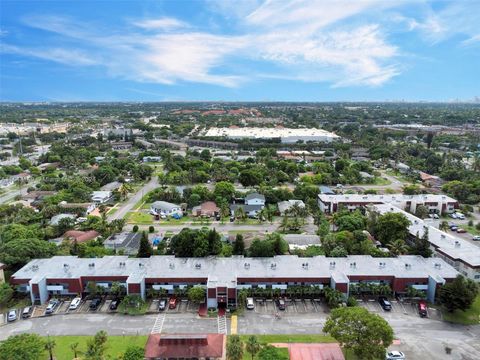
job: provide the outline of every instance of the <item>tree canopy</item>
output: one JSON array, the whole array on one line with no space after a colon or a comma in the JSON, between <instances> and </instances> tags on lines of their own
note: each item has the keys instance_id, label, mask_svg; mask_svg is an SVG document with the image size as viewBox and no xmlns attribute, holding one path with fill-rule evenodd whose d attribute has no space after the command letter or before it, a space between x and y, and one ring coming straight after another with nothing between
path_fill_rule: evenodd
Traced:
<instances>
[{"instance_id":1,"label":"tree canopy","mask_svg":"<svg viewBox=\"0 0 480 360\"><path fill-rule=\"evenodd\" d=\"M393 331L388 322L379 315L370 313L367 309L360 307L346 307L334 309L325 324L323 331L329 334L339 342L343 348L352 350L358 358L367 360L374 359L383 359L385 356L385 349L393 343Z\"/></svg>"},{"instance_id":2,"label":"tree canopy","mask_svg":"<svg viewBox=\"0 0 480 360\"><path fill-rule=\"evenodd\" d=\"M442 286L439 291L438 296L439 302L450 312L457 310L467 310L472 305L479 291L478 286L473 280L466 278L459 274L453 281Z\"/></svg>"}]
</instances>

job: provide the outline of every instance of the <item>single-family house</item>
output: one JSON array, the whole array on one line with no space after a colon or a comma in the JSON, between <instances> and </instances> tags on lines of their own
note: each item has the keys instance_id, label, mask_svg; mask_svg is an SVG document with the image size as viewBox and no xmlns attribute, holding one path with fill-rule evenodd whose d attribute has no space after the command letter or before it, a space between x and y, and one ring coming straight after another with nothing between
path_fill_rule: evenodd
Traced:
<instances>
[{"instance_id":1,"label":"single-family house","mask_svg":"<svg viewBox=\"0 0 480 360\"><path fill-rule=\"evenodd\" d=\"M50 225L56 226L60 224L60 221L64 219L69 219L74 220L76 217L76 215L72 214L65 213L61 214L58 214L52 217L50 221Z\"/></svg>"},{"instance_id":2,"label":"single-family house","mask_svg":"<svg viewBox=\"0 0 480 360\"><path fill-rule=\"evenodd\" d=\"M216 203L212 201L208 201L198 205L200 206L193 207L192 212L193 215L196 216L212 217L217 215L220 211L220 209L216 204Z\"/></svg>"},{"instance_id":3,"label":"single-family house","mask_svg":"<svg viewBox=\"0 0 480 360\"><path fill-rule=\"evenodd\" d=\"M78 243L83 243L92 240L96 239L100 234L100 233L94 230L85 231L75 230L70 230L66 232L62 235L62 239L67 239L72 241L76 241Z\"/></svg>"},{"instance_id":4,"label":"single-family house","mask_svg":"<svg viewBox=\"0 0 480 360\"><path fill-rule=\"evenodd\" d=\"M264 195L256 193L249 194L243 199L236 200L233 204L230 205L230 210L232 215L235 216L235 212L240 208L242 208L245 214L249 217L256 217L261 210L265 207L265 199Z\"/></svg>"},{"instance_id":5,"label":"single-family house","mask_svg":"<svg viewBox=\"0 0 480 360\"><path fill-rule=\"evenodd\" d=\"M286 200L288 201L284 201L277 203L279 211L282 216L289 212L292 208L295 204L296 205L300 208L305 208L305 205L303 201L301 200Z\"/></svg>"},{"instance_id":6,"label":"single-family house","mask_svg":"<svg viewBox=\"0 0 480 360\"><path fill-rule=\"evenodd\" d=\"M331 195L335 195L335 193L331 188L326 186L321 185L319 186L320 194Z\"/></svg>"},{"instance_id":7,"label":"single-family house","mask_svg":"<svg viewBox=\"0 0 480 360\"><path fill-rule=\"evenodd\" d=\"M153 215L158 215L171 216L175 214L180 215L184 214L183 213L180 205L175 204L164 201L156 201L151 205L150 209L150 213Z\"/></svg>"},{"instance_id":8,"label":"single-family house","mask_svg":"<svg viewBox=\"0 0 480 360\"><path fill-rule=\"evenodd\" d=\"M439 188L443 184L443 180L440 177L428 174L423 172L419 172L420 177L423 184L427 187L435 188Z\"/></svg>"},{"instance_id":9,"label":"single-family house","mask_svg":"<svg viewBox=\"0 0 480 360\"><path fill-rule=\"evenodd\" d=\"M91 197L92 201L98 204L103 204L109 201L112 197L112 192L110 191L93 191Z\"/></svg>"},{"instance_id":10,"label":"single-family house","mask_svg":"<svg viewBox=\"0 0 480 360\"><path fill-rule=\"evenodd\" d=\"M126 255L136 255L140 246L141 233L123 232L118 234L114 234L104 241L104 246L105 248L123 252Z\"/></svg>"}]
</instances>

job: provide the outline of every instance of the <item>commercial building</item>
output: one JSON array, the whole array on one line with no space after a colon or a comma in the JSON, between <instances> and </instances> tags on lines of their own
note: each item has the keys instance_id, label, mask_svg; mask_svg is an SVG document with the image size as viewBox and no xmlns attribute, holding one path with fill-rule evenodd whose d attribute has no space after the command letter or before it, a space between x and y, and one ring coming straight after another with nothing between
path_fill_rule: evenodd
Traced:
<instances>
[{"instance_id":1,"label":"commercial building","mask_svg":"<svg viewBox=\"0 0 480 360\"><path fill-rule=\"evenodd\" d=\"M279 138L282 143L295 143L299 140L305 142L311 141L318 142L331 142L340 139L338 135L321 129L313 128L285 128L281 127L271 128L247 127L239 128L241 127L219 128L212 127L203 135L206 137L224 137L232 139L242 139L246 138L255 139L274 139Z\"/></svg>"},{"instance_id":2,"label":"commercial building","mask_svg":"<svg viewBox=\"0 0 480 360\"><path fill-rule=\"evenodd\" d=\"M279 289L282 293L290 286L298 285L323 287L328 286L340 291L347 297L349 293L349 285L363 282L390 285L394 293L404 293L409 286L425 291L429 300L433 302L438 286L455 278L458 272L441 258L425 258L418 256L400 256L396 258L374 258L370 256L359 255L337 258L328 258L324 256L305 258L289 255L284 255L267 258L245 258L241 256L234 256L226 258L177 258L173 256L153 256L149 258L130 258L126 256L106 256L102 258L80 258L72 256L57 256L46 259L34 259L11 276L10 282L20 291L29 293L33 302L45 303L51 295L75 295L87 292L89 282L94 282L108 291L114 281L126 287L128 294L139 294L144 298L148 289L165 289L172 295L176 289L191 286L204 286L207 290L207 307L224 307L237 304L237 294L240 289L257 288Z\"/></svg>"},{"instance_id":3,"label":"commercial building","mask_svg":"<svg viewBox=\"0 0 480 360\"><path fill-rule=\"evenodd\" d=\"M368 194L370 195L358 194L339 194L335 195L323 194L318 194L318 204L321 211L325 213L333 213L337 211L342 207L352 211L359 208L374 204L390 204L396 207L409 212L415 213L418 206L422 205L426 207L430 213L435 213L439 214L452 213L459 206L456 200L445 195L428 194L416 195L392 194L378 195Z\"/></svg>"},{"instance_id":4,"label":"commercial building","mask_svg":"<svg viewBox=\"0 0 480 360\"><path fill-rule=\"evenodd\" d=\"M435 256L442 259L453 267L465 276L477 282L480 282L480 248L466 240L440 230L421 219L396 207L386 204L372 205L371 209L381 214L392 212L401 213L408 218L411 223L409 227L409 232L412 239L416 236L422 237L428 231L428 240L431 244L431 248Z\"/></svg>"}]
</instances>

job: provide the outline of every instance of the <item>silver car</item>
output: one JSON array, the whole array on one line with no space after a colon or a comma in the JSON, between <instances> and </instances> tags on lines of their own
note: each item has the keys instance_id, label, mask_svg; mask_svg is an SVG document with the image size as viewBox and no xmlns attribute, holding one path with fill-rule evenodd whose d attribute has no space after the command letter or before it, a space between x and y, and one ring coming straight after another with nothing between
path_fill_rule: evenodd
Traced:
<instances>
[{"instance_id":1,"label":"silver car","mask_svg":"<svg viewBox=\"0 0 480 360\"><path fill-rule=\"evenodd\" d=\"M17 320L17 315L16 310L10 310L8 313L7 317L7 321L9 322L13 322L13 321Z\"/></svg>"},{"instance_id":2,"label":"silver car","mask_svg":"<svg viewBox=\"0 0 480 360\"><path fill-rule=\"evenodd\" d=\"M403 352L397 351L387 351L386 355L385 360L405 360L405 356Z\"/></svg>"}]
</instances>

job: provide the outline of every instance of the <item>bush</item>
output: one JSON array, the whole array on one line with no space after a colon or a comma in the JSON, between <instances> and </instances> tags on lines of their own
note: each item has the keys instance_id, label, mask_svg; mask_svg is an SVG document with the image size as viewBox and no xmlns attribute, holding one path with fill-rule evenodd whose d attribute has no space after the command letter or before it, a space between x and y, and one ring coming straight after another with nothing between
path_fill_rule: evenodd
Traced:
<instances>
[{"instance_id":1,"label":"bush","mask_svg":"<svg viewBox=\"0 0 480 360\"><path fill-rule=\"evenodd\" d=\"M358 304L357 300L353 297L349 296L346 303L348 307L353 307L358 305Z\"/></svg>"},{"instance_id":2,"label":"bush","mask_svg":"<svg viewBox=\"0 0 480 360\"><path fill-rule=\"evenodd\" d=\"M149 233L154 233L155 229L154 226L149 226Z\"/></svg>"},{"instance_id":3,"label":"bush","mask_svg":"<svg viewBox=\"0 0 480 360\"><path fill-rule=\"evenodd\" d=\"M138 225L134 225L132 229L132 232L136 233L136 231L137 233L139 229Z\"/></svg>"}]
</instances>

